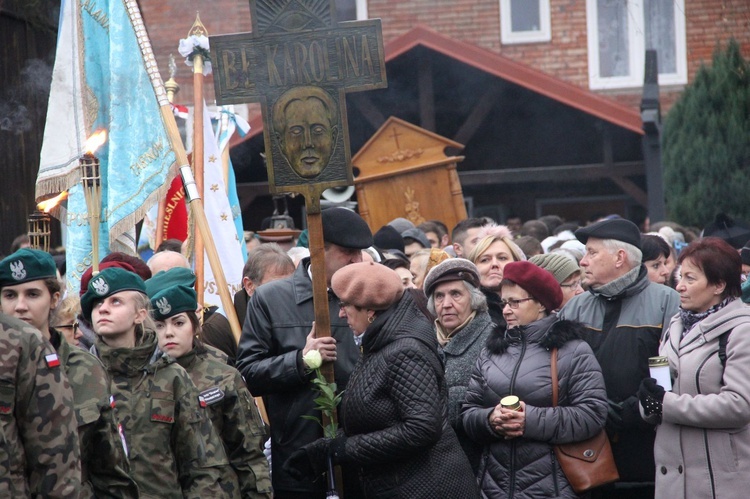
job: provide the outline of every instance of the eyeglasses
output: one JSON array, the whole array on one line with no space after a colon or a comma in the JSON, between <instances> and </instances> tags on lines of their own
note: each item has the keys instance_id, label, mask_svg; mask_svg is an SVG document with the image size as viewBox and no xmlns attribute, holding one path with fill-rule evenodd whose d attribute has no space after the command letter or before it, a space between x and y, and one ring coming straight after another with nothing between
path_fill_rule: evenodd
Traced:
<instances>
[{"instance_id":1,"label":"eyeglasses","mask_svg":"<svg viewBox=\"0 0 750 499\"><path fill-rule=\"evenodd\" d=\"M348 303L343 301L339 301L338 305L340 309L344 309L345 307L351 305Z\"/></svg>"},{"instance_id":2,"label":"eyeglasses","mask_svg":"<svg viewBox=\"0 0 750 499\"><path fill-rule=\"evenodd\" d=\"M563 288L568 288L575 289L582 285L582 280L579 279L577 280L567 284L561 284L559 285Z\"/></svg>"},{"instance_id":3,"label":"eyeglasses","mask_svg":"<svg viewBox=\"0 0 750 499\"><path fill-rule=\"evenodd\" d=\"M72 324L64 324L52 326L50 326L54 329L71 329L74 331L76 331L78 327L78 323L76 322Z\"/></svg>"},{"instance_id":4,"label":"eyeglasses","mask_svg":"<svg viewBox=\"0 0 750 499\"><path fill-rule=\"evenodd\" d=\"M535 299L531 297L527 297L529 298L519 299L500 300L501 308L504 309L506 305L510 306L511 309L518 309L521 303L527 301Z\"/></svg>"}]
</instances>

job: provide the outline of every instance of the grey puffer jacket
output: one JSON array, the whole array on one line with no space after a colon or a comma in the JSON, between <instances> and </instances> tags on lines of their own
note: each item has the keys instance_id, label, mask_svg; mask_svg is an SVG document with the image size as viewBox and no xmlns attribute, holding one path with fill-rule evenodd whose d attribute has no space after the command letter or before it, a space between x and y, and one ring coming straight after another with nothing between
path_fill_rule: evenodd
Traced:
<instances>
[{"instance_id":1,"label":"grey puffer jacket","mask_svg":"<svg viewBox=\"0 0 750 499\"><path fill-rule=\"evenodd\" d=\"M606 393L600 367L587 343L579 339L582 328L578 323L558 320L555 314L527 325L508 330L504 336L492 335L474 368L462 414L463 428L472 439L485 445L478 476L482 492L489 498L577 497L555 460L552 444L583 441L597 434L604 426L607 413ZM523 437L506 440L491 429L488 418L503 396L515 394L526 404L525 428ZM559 406L552 408L550 349L558 347Z\"/></svg>"},{"instance_id":2,"label":"grey puffer jacket","mask_svg":"<svg viewBox=\"0 0 750 499\"><path fill-rule=\"evenodd\" d=\"M431 324L418 308L410 292L406 292L400 300L377 318L364 334L362 359L352 374L342 400L340 412L342 424L346 437L344 461L359 466L362 487L368 499L390 499L479 498L479 492L467 460L447 419L445 386L442 365L438 357L436 336Z\"/></svg>"},{"instance_id":3,"label":"grey puffer jacket","mask_svg":"<svg viewBox=\"0 0 750 499\"><path fill-rule=\"evenodd\" d=\"M477 313L473 320L462 329L442 348L442 352L445 364L445 379L448 390L448 420L455 431L462 447L467 456L474 472L478 469L482 446L471 439L465 434L461 421L460 414L473 368L490 334L495 327L487 311Z\"/></svg>"}]
</instances>

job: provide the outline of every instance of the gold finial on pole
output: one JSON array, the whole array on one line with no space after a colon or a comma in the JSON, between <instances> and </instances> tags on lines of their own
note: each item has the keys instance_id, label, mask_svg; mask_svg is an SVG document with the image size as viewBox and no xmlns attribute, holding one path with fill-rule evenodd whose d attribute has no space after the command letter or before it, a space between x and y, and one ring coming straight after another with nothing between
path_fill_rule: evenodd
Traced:
<instances>
[{"instance_id":1,"label":"gold finial on pole","mask_svg":"<svg viewBox=\"0 0 750 499\"><path fill-rule=\"evenodd\" d=\"M164 84L167 92L167 96L170 103L173 103L175 95L180 91L180 87L174 78L176 75L177 69L174 56L170 53L169 64L169 73L170 77Z\"/></svg>"}]
</instances>

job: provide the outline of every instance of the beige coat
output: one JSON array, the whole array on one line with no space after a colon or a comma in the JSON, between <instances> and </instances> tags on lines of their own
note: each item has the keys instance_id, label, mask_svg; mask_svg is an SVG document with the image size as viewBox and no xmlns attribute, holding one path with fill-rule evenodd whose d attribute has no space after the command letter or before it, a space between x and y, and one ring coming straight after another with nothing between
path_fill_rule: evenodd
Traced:
<instances>
[{"instance_id":1,"label":"beige coat","mask_svg":"<svg viewBox=\"0 0 750 499\"><path fill-rule=\"evenodd\" d=\"M701 321L682 339L683 325L678 315L672 319L660 349L660 354L668 356L674 387L664 397L662 423L657 427L655 449L657 498L713 498L726 499L747 497L750 480L750 362L750 309L738 299L721 310ZM727 357L726 365L723 369L718 354L720 336L731 329L726 349Z\"/></svg>"}]
</instances>

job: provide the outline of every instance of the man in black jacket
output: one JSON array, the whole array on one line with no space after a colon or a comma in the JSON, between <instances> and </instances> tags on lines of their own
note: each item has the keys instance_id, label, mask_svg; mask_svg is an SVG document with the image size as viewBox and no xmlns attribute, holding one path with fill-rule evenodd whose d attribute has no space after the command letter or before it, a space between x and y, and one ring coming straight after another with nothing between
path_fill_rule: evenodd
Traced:
<instances>
[{"instance_id":1,"label":"man in black jacket","mask_svg":"<svg viewBox=\"0 0 750 499\"><path fill-rule=\"evenodd\" d=\"M344 390L359 356L359 348L345 319L338 318L339 301L329 290L330 337L316 338L313 326L314 314L310 258L302 260L292 276L272 282L258 288L250 299L238 351L237 367L244 377L253 396L264 396L271 432L272 476L275 499L316 499L325 497L325 485L321 479L313 483L295 480L282 469L283 464L293 451L323 436L321 427L315 422L300 417L306 415L320 417L319 412L313 409L315 394L302 360L303 354L312 349L319 350L324 362L334 362L335 379L339 391ZM344 208L330 208L322 212L323 233L325 245L325 276L330 290L330 279L335 271L347 265L362 261L361 250L374 244L368 225L358 214Z\"/></svg>"},{"instance_id":2,"label":"man in black jacket","mask_svg":"<svg viewBox=\"0 0 750 499\"><path fill-rule=\"evenodd\" d=\"M559 318L582 322L587 328L585 340L591 345L604 376L609 404L607 428L621 481L605 490L594 491L593 498L648 498L654 496L655 467L653 453L655 431L640 418L636 393L643 378L649 377L648 358L658 355L658 347L663 328L678 311L679 295L667 286L650 282L646 268L641 264L640 233L636 225L624 219L609 219L575 231L576 238L586 245L586 254L580 263L585 284L589 292L575 296L559 311Z\"/></svg>"}]
</instances>

